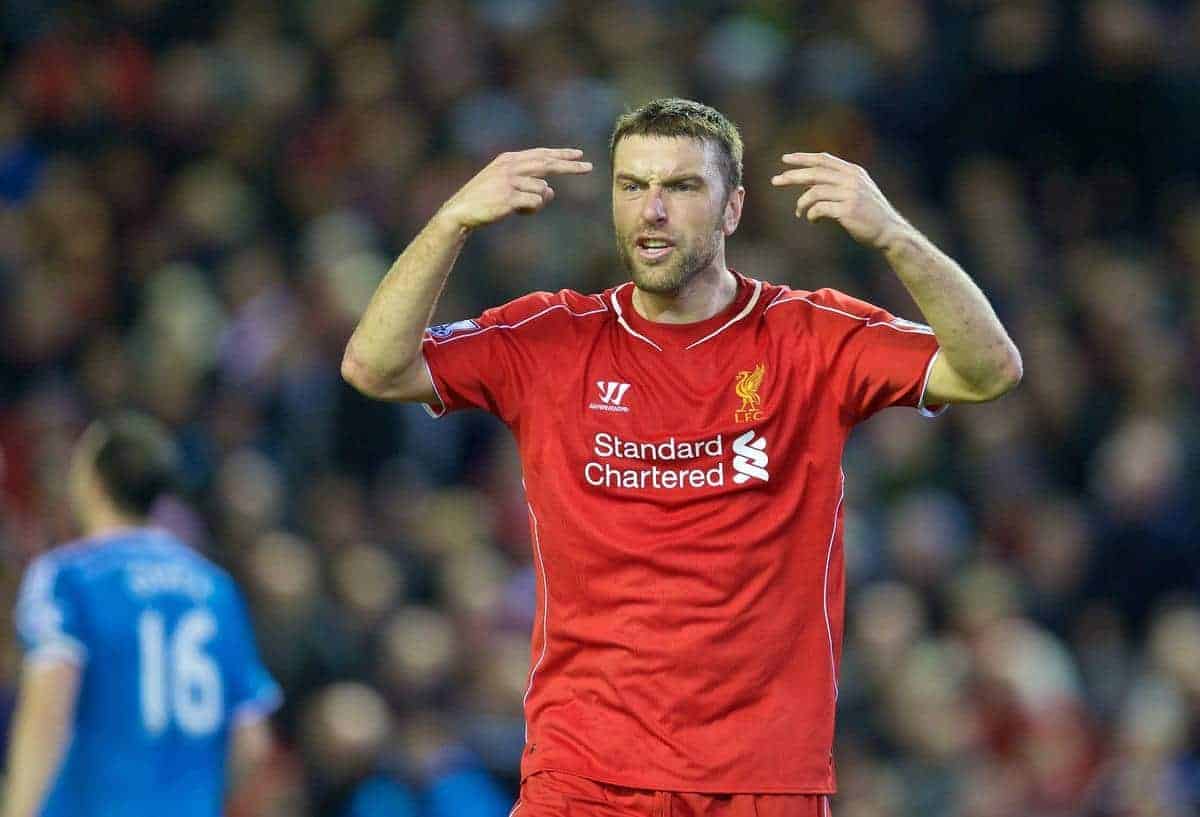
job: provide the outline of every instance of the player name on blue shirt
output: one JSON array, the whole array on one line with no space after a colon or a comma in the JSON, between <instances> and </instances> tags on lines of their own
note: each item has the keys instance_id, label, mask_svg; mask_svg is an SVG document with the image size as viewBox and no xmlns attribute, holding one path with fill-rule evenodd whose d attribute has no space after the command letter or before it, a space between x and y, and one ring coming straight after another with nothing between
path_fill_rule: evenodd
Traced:
<instances>
[{"instance_id":1,"label":"player name on blue shirt","mask_svg":"<svg viewBox=\"0 0 1200 817\"><path fill-rule=\"evenodd\" d=\"M137 817L166 814L176 817L217 817L221 812L231 731L240 718L266 714L280 704L280 689L261 664L243 603L229 575L163 530L131 529L58 547L35 560L26 573L17 602L17 629L29 660L72 661L82 668L71 744L41 814L45 817Z\"/></svg>"}]
</instances>

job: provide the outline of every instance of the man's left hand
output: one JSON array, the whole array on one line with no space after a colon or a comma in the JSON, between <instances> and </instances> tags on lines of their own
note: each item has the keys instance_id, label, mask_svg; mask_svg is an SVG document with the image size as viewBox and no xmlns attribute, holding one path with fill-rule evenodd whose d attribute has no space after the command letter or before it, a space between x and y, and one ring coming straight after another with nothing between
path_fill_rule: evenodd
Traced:
<instances>
[{"instance_id":1,"label":"man's left hand","mask_svg":"<svg viewBox=\"0 0 1200 817\"><path fill-rule=\"evenodd\" d=\"M772 177L772 184L776 186L799 186L807 188L797 200L796 216L814 222L826 218L836 221L858 242L885 251L902 232L911 228L889 202L864 168L827 153L793 153L782 156L782 162L793 167Z\"/></svg>"}]
</instances>

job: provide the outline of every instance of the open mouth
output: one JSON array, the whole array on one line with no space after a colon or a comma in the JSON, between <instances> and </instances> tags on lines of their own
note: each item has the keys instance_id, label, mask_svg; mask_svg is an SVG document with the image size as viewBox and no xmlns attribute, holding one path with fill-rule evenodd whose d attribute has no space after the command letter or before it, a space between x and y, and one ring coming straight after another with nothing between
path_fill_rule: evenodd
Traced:
<instances>
[{"instance_id":1,"label":"open mouth","mask_svg":"<svg viewBox=\"0 0 1200 817\"><path fill-rule=\"evenodd\" d=\"M648 261L658 260L667 256L674 250L675 246L669 239L653 237L639 237L635 242L639 257Z\"/></svg>"}]
</instances>

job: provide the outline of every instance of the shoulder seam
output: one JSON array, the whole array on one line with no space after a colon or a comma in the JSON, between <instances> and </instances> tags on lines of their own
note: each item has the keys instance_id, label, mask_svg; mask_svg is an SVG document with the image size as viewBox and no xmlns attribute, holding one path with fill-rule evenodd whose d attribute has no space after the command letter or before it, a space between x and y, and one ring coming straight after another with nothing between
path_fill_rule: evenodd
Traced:
<instances>
[{"instance_id":1,"label":"shoulder seam","mask_svg":"<svg viewBox=\"0 0 1200 817\"><path fill-rule=\"evenodd\" d=\"M767 306L764 310L768 309L781 299L785 295L788 290L786 287L780 287L776 295Z\"/></svg>"},{"instance_id":2,"label":"shoulder seam","mask_svg":"<svg viewBox=\"0 0 1200 817\"><path fill-rule=\"evenodd\" d=\"M764 313L777 305L790 302L803 302L816 309L825 311L865 323L865 327L885 327L899 332L916 334L935 335L934 330L915 325L908 327L899 327L888 321L881 321L873 320L867 316L861 316L832 307L816 303L810 300L810 296L804 296L785 298L778 296L764 309Z\"/></svg>"},{"instance_id":3,"label":"shoulder seam","mask_svg":"<svg viewBox=\"0 0 1200 817\"><path fill-rule=\"evenodd\" d=\"M455 341L476 337L494 329L502 329L511 330L516 329L554 310L563 309L572 317L580 318L609 311L608 307L601 301L600 308L583 312L575 312L566 304L554 304L512 324L495 324L483 327L473 332L456 335L440 340L429 337L422 338L422 342L429 342L437 346L443 345Z\"/></svg>"}]
</instances>

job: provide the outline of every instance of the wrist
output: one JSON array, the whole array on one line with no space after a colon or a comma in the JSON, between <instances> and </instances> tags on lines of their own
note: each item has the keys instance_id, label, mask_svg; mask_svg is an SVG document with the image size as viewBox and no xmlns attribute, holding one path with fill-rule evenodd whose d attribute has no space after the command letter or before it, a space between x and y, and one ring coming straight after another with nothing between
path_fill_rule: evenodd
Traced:
<instances>
[{"instance_id":1,"label":"wrist","mask_svg":"<svg viewBox=\"0 0 1200 817\"><path fill-rule=\"evenodd\" d=\"M878 248L887 258L891 262L901 259L915 248L920 236L917 230L903 220L897 220L884 229L881 233L877 243Z\"/></svg>"},{"instance_id":2,"label":"wrist","mask_svg":"<svg viewBox=\"0 0 1200 817\"><path fill-rule=\"evenodd\" d=\"M429 222L429 228L447 238L458 241L464 241L472 231L472 227L468 226L452 213L444 210L439 210Z\"/></svg>"}]
</instances>

